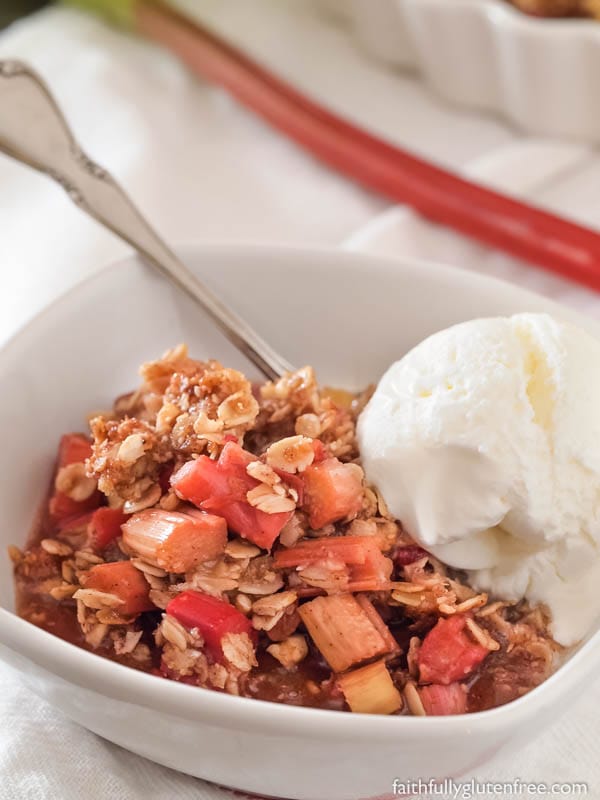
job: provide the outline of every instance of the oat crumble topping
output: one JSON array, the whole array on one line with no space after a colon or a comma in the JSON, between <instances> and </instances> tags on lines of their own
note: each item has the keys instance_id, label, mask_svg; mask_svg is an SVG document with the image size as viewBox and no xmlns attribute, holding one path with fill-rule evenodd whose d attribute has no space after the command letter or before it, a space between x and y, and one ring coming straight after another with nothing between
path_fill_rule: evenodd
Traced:
<instances>
[{"instance_id":1,"label":"oat crumble topping","mask_svg":"<svg viewBox=\"0 0 600 800\"><path fill-rule=\"evenodd\" d=\"M545 609L505 603L473 590L466 581L416 544L389 511L375 487L366 485L356 442L356 420L371 390L358 395L320 388L310 366L258 387L239 372L214 361L194 361L183 344L141 367L141 386L116 400L113 409L91 419L89 434L64 435L45 518L24 550L11 546L20 615L98 654L166 678L217 690L285 703L364 712L427 715L471 712L505 703L535 687L554 670L561 650L550 637Z\"/></svg>"}]
</instances>

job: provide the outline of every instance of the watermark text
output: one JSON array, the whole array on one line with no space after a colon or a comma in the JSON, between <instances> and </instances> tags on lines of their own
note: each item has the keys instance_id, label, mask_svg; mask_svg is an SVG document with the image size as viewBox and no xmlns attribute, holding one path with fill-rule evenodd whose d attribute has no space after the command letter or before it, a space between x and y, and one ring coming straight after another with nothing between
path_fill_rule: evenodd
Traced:
<instances>
[{"instance_id":1,"label":"watermark text","mask_svg":"<svg viewBox=\"0 0 600 800\"><path fill-rule=\"evenodd\" d=\"M584 782L553 782L549 783L541 782L525 781L518 778L507 782L470 780L464 781L457 781L451 778L441 780L433 779L423 779L403 780L396 778L393 783L393 794L398 797L412 797L422 795L440 796L446 800L468 800L487 795L496 795L502 797L585 797L588 793L588 785Z\"/></svg>"}]
</instances>

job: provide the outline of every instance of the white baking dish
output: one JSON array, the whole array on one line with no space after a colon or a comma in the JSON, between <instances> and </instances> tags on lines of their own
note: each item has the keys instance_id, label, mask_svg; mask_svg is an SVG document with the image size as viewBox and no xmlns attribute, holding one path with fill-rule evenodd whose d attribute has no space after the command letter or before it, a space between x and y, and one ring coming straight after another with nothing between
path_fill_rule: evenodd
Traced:
<instances>
[{"instance_id":1,"label":"white baking dish","mask_svg":"<svg viewBox=\"0 0 600 800\"><path fill-rule=\"evenodd\" d=\"M527 16L502 0L315 0L320 9L351 26L357 38L369 53L394 66L418 70L432 89L448 101L465 107L500 114L528 133L565 137L594 142L600 141L600 84L596 78L600 73L600 22L579 19L540 19Z\"/></svg>"}]
</instances>

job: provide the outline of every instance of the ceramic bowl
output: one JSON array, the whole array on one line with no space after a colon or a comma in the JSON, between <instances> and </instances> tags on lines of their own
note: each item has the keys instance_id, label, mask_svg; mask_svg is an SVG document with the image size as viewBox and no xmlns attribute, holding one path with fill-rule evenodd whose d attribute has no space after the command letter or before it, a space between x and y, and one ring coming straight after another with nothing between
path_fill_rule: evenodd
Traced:
<instances>
[{"instance_id":1,"label":"ceramic bowl","mask_svg":"<svg viewBox=\"0 0 600 800\"><path fill-rule=\"evenodd\" d=\"M134 671L75 647L15 617L7 544L23 544L50 476L58 438L63 431L82 429L86 412L107 406L114 396L134 386L138 364L185 340L197 357L213 356L245 370L248 366L190 302L133 257L106 269L68 293L31 322L0 351L1 399L0 501L4 516L0 534L0 656L17 670L24 683L78 723L125 748L176 770L259 795L300 800L353 800L394 797L394 779L456 777L533 738L600 669L599 633L591 636L553 677L528 695L504 707L472 715L432 718L384 717L289 707L198 689ZM546 310L598 332L594 323L508 284L437 265L334 251L222 246L183 251L185 261L295 364L312 363L325 383L356 388L377 380L387 365L428 334L454 323L479 316Z\"/></svg>"},{"instance_id":2,"label":"ceramic bowl","mask_svg":"<svg viewBox=\"0 0 600 800\"><path fill-rule=\"evenodd\" d=\"M593 78L600 67L600 22L588 19L543 19L527 15L503 0L313 0L319 12L349 27L359 43L369 54L393 67L418 71L430 87L446 100L463 107L498 114L530 134L564 137L591 142L600 142L600 112L597 83Z\"/></svg>"}]
</instances>

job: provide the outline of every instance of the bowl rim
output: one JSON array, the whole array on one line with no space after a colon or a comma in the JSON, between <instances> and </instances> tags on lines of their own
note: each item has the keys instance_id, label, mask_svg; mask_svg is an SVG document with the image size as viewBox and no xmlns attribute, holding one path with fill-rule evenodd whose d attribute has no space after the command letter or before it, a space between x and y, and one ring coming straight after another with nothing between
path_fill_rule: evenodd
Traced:
<instances>
[{"instance_id":1,"label":"bowl rim","mask_svg":"<svg viewBox=\"0 0 600 800\"><path fill-rule=\"evenodd\" d=\"M309 734L315 730L335 736L338 741L354 741L358 739L388 740L392 733L420 733L446 735L457 728L475 735L491 728L500 730L554 702L573 684L579 681L578 671L591 672L594 651L600 666L600 630L593 634L545 681L529 693L503 706L470 714L424 718L404 716L354 715L337 711L294 706L229 695L213 690L190 686L132 669L82 649L40 629L0 605L0 654L7 648L63 680L108 697L187 719L237 729L241 724L246 732L255 728L285 736ZM349 262L367 268L367 262L387 272L402 270L407 278L414 273L441 282L448 281L459 287L466 284L514 296L525 306L528 300L575 321L582 320L587 328L600 333L600 328L595 321L530 291L493 277L430 261L408 258L389 257L331 247L308 247L300 245L266 245L251 243L224 244L212 242L178 247L180 254L191 261L200 257L247 260L258 257L277 261L279 269L286 269L286 258L321 263L326 260L329 269L342 270ZM43 324L48 316L100 283L113 280L118 271L140 267L144 262L135 254L130 254L108 264L103 268L79 281L24 323L0 348L0 372L3 358L24 334Z\"/></svg>"}]
</instances>

